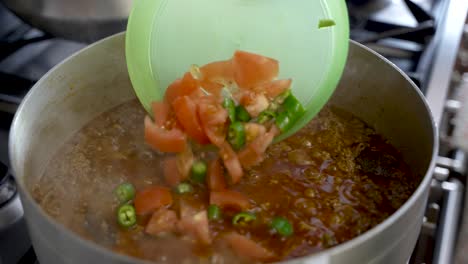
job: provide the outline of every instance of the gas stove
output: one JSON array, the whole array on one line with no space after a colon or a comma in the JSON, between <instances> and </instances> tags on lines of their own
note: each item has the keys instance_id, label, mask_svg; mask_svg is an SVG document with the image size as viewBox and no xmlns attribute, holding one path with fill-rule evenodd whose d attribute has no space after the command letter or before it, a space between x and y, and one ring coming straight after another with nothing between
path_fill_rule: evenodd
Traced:
<instances>
[{"instance_id":1,"label":"gas stove","mask_svg":"<svg viewBox=\"0 0 468 264\"><path fill-rule=\"evenodd\" d=\"M459 89L465 85L468 90L468 44L466 52L458 48L465 28L465 42L468 43L468 26L464 26L468 8L468 1L464 0L347 0L350 16L351 38L367 46L383 55L408 74L425 95L440 129L440 153L434 173L427 209L419 239L409 263L413 264L432 263L453 263L460 220L463 208L464 187L466 183L467 167L467 155L454 144L452 139L456 126L455 117L464 104L457 96ZM57 38L25 24L0 4L0 255L0 264L7 263L32 264L37 262L34 251L30 243L22 216L23 214L13 178L8 174L8 133L12 118L20 102L32 85L51 68L65 58L87 45Z\"/></svg>"}]
</instances>

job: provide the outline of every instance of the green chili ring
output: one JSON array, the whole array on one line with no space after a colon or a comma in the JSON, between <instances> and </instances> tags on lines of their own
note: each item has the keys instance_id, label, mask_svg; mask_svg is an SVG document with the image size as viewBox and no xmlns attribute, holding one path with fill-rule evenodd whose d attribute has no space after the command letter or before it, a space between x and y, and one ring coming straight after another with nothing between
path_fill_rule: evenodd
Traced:
<instances>
[{"instance_id":1,"label":"green chili ring","mask_svg":"<svg viewBox=\"0 0 468 264\"><path fill-rule=\"evenodd\" d=\"M209 221L210 220L217 220L221 218L221 209L216 205L210 205L208 208L208 212L207 212Z\"/></svg>"},{"instance_id":2,"label":"green chili ring","mask_svg":"<svg viewBox=\"0 0 468 264\"><path fill-rule=\"evenodd\" d=\"M192 165L191 172L191 178L194 182L201 183L205 182L206 175L207 171L207 166L205 162L201 161L197 161Z\"/></svg>"},{"instance_id":3,"label":"green chili ring","mask_svg":"<svg viewBox=\"0 0 468 264\"><path fill-rule=\"evenodd\" d=\"M129 183L124 183L120 185L115 189L115 194L120 202L123 204L124 203L126 203L134 199L136 191L133 185Z\"/></svg>"},{"instance_id":4,"label":"green chili ring","mask_svg":"<svg viewBox=\"0 0 468 264\"><path fill-rule=\"evenodd\" d=\"M232 219L232 224L235 226L243 226L250 222L251 222L257 219L256 218L255 214L248 212L243 212L236 214Z\"/></svg>"},{"instance_id":5,"label":"green chili ring","mask_svg":"<svg viewBox=\"0 0 468 264\"><path fill-rule=\"evenodd\" d=\"M125 228L129 228L134 226L137 222L137 218L135 208L131 205L126 204L119 207L117 213L117 221L120 226Z\"/></svg>"},{"instance_id":6,"label":"green chili ring","mask_svg":"<svg viewBox=\"0 0 468 264\"><path fill-rule=\"evenodd\" d=\"M292 225L286 218L282 217L276 217L272 220L271 225L271 227L279 234L282 236L289 236L293 234L294 232L293 226Z\"/></svg>"},{"instance_id":7,"label":"green chili ring","mask_svg":"<svg viewBox=\"0 0 468 264\"><path fill-rule=\"evenodd\" d=\"M238 105L235 109L235 114L237 122L238 121L247 122L251 120L251 117L248 111L242 105Z\"/></svg>"},{"instance_id":8,"label":"green chili ring","mask_svg":"<svg viewBox=\"0 0 468 264\"><path fill-rule=\"evenodd\" d=\"M230 124L228 134L228 141L235 150L239 150L245 145L246 137L245 129L243 124L239 122L235 122Z\"/></svg>"}]
</instances>

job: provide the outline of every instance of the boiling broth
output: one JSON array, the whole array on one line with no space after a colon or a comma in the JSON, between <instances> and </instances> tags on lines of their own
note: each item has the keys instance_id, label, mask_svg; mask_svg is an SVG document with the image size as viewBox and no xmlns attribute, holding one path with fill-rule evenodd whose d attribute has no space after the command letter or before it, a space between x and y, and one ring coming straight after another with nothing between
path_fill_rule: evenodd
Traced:
<instances>
[{"instance_id":1,"label":"boiling broth","mask_svg":"<svg viewBox=\"0 0 468 264\"><path fill-rule=\"evenodd\" d=\"M165 186L162 169L162 161L167 154L156 153L145 144L143 134L143 120L145 113L137 101L133 99L97 117L77 133L56 153L39 180L30 184L34 198L49 215L84 238L123 254L154 261L172 263L237 263L248 260L234 254L220 238L225 233L232 231L245 235L275 254L274 261L289 259L313 253L340 244L357 236L383 221L400 207L416 189L421 179L412 173L396 149L358 118L333 106L327 106L304 128L289 138L269 147L265 161L246 172L240 183L229 188L247 195L252 205L251 211L257 216L255 222L247 226L233 226L231 219L235 212L228 210L223 211L223 219L209 222L210 233L214 240L212 246L201 245L178 235L152 236L144 232L144 223L148 219L139 219L140 225L130 230L121 229L116 223L116 211L119 205L113 191L121 183L130 182L139 190L151 185ZM197 185L193 194L173 194L174 202L171 208L177 210L181 202L186 202L197 208L206 208L209 195L209 189ZM293 225L294 235L287 237L281 237L273 233L266 222L279 215L287 217ZM213 150L195 147L195 152L207 158Z\"/></svg>"}]
</instances>

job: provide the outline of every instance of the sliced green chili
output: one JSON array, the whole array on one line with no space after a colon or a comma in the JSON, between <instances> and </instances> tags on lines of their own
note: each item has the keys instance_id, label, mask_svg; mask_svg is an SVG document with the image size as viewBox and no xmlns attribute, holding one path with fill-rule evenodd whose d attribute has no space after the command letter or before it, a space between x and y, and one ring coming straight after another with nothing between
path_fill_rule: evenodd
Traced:
<instances>
[{"instance_id":1,"label":"sliced green chili","mask_svg":"<svg viewBox=\"0 0 468 264\"><path fill-rule=\"evenodd\" d=\"M210 205L208 208L208 219L211 220L217 220L221 218L221 209L216 205Z\"/></svg>"},{"instance_id":2,"label":"sliced green chili","mask_svg":"<svg viewBox=\"0 0 468 264\"><path fill-rule=\"evenodd\" d=\"M251 117L247 110L242 105L238 105L235 109L235 116L238 121L246 122L250 121Z\"/></svg>"},{"instance_id":3,"label":"sliced green chili","mask_svg":"<svg viewBox=\"0 0 468 264\"><path fill-rule=\"evenodd\" d=\"M193 163L191 170L191 179L196 182L198 183L202 183L206 181L205 180L207 170L207 166L205 162L201 161L197 161Z\"/></svg>"},{"instance_id":4,"label":"sliced green chili","mask_svg":"<svg viewBox=\"0 0 468 264\"><path fill-rule=\"evenodd\" d=\"M256 218L255 214L248 212L242 212L235 215L232 220L232 224L235 226L243 226L250 222L254 221Z\"/></svg>"},{"instance_id":5,"label":"sliced green chili","mask_svg":"<svg viewBox=\"0 0 468 264\"><path fill-rule=\"evenodd\" d=\"M276 124L282 132L289 130L292 126L305 112L304 108L297 98L291 94L286 98L281 106L281 111L276 118Z\"/></svg>"},{"instance_id":6,"label":"sliced green chili","mask_svg":"<svg viewBox=\"0 0 468 264\"><path fill-rule=\"evenodd\" d=\"M289 236L293 234L294 232L292 224L285 218L283 217L276 217L272 220L271 225L271 227L279 234L282 236Z\"/></svg>"},{"instance_id":7,"label":"sliced green chili","mask_svg":"<svg viewBox=\"0 0 468 264\"><path fill-rule=\"evenodd\" d=\"M282 104L287 97L291 95L291 90L289 89L285 91L276 97L273 101L273 103L280 104Z\"/></svg>"},{"instance_id":8,"label":"sliced green chili","mask_svg":"<svg viewBox=\"0 0 468 264\"><path fill-rule=\"evenodd\" d=\"M283 105L284 110L288 111L290 114L291 115L297 116L303 114L304 110L305 111L302 105L296 97L292 95L289 95L284 101L282 107Z\"/></svg>"},{"instance_id":9,"label":"sliced green chili","mask_svg":"<svg viewBox=\"0 0 468 264\"><path fill-rule=\"evenodd\" d=\"M135 208L131 205L126 204L119 207L117 213L117 221L119 225L125 228L129 228L137 224L137 218Z\"/></svg>"},{"instance_id":10,"label":"sliced green chili","mask_svg":"<svg viewBox=\"0 0 468 264\"><path fill-rule=\"evenodd\" d=\"M292 123L290 119L289 114L287 111L282 111L284 112L279 113L275 121L277 127L283 132L289 129L292 125Z\"/></svg>"},{"instance_id":11,"label":"sliced green chili","mask_svg":"<svg viewBox=\"0 0 468 264\"><path fill-rule=\"evenodd\" d=\"M135 189L133 185L129 183L124 183L120 185L115 189L115 194L120 202L123 204L124 203L126 203L134 199L135 195Z\"/></svg>"},{"instance_id":12,"label":"sliced green chili","mask_svg":"<svg viewBox=\"0 0 468 264\"><path fill-rule=\"evenodd\" d=\"M276 117L276 113L273 111L269 110L265 110L261 112L257 118L257 122L261 124L263 124L268 121Z\"/></svg>"},{"instance_id":13,"label":"sliced green chili","mask_svg":"<svg viewBox=\"0 0 468 264\"><path fill-rule=\"evenodd\" d=\"M230 98L224 98L223 103L223 107L227 110L228 114L229 117L231 122L235 122L236 120L236 109L235 102Z\"/></svg>"},{"instance_id":14,"label":"sliced green chili","mask_svg":"<svg viewBox=\"0 0 468 264\"><path fill-rule=\"evenodd\" d=\"M193 192L193 187L188 183L181 183L177 185L176 188L177 193L182 194L189 193Z\"/></svg>"},{"instance_id":15,"label":"sliced green chili","mask_svg":"<svg viewBox=\"0 0 468 264\"><path fill-rule=\"evenodd\" d=\"M242 148L245 145L246 137L245 129L242 123L238 122L234 122L229 125L228 138L228 142L230 143L234 150L238 150Z\"/></svg>"},{"instance_id":16,"label":"sliced green chili","mask_svg":"<svg viewBox=\"0 0 468 264\"><path fill-rule=\"evenodd\" d=\"M326 27L335 26L336 24L334 20L330 19L322 19L319 21L318 28L322 28Z\"/></svg>"}]
</instances>

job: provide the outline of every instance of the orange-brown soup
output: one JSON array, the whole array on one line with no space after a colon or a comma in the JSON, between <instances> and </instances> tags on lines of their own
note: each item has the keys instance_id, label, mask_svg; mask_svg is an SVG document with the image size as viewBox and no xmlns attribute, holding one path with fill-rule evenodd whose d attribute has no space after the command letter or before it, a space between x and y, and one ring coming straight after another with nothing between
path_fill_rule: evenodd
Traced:
<instances>
[{"instance_id":1,"label":"orange-brown soup","mask_svg":"<svg viewBox=\"0 0 468 264\"><path fill-rule=\"evenodd\" d=\"M139 190L151 185L165 186L162 169L162 160L166 154L160 154L152 150L143 141L143 120L145 113L137 101L130 101L100 115L74 135L53 157L39 181L29 183L35 199L49 215L84 238L123 254L154 261L172 263L235 263L252 261L232 251L223 241L222 235L232 231L244 235L274 254L270 261L284 260L307 255L339 244L358 236L381 222L393 213L408 199L419 183L420 177L413 175L398 151L361 120L335 107L327 106L305 127L290 138L270 146L265 161L246 172L240 183L229 188L247 195L252 205L250 211L256 215L256 219L246 225L234 226L232 220L235 210L223 210L221 220L209 221L209 229L213 242L209 246L180 235L171 233L159 236L153 236L144 232L144 224L147 219L139 219L139 225L129 230L117 226L116 215L118 203L113 190L122 182L130 182ZM177 211L180 203L187 203L196 208L208 207L209 192L203 184L194 184L194 193L180 194L173 192L174 203L169 208ZM272 231L268 224L275 215L288 218L294 229L294 235L283 237ZM193 148L198 156L209 157L212 150Z\"/></svg>"}]
</instances>

